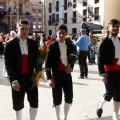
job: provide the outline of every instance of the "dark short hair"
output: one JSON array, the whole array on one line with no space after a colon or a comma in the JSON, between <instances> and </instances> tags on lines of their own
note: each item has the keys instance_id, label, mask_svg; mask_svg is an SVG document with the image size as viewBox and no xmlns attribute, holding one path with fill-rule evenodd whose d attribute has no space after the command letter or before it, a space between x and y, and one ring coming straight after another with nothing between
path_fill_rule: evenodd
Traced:
<instances>
[{"instance_id":1,"label":"dark short hair","mask_svg":"<svg viewBox=\"0 0 120 120\"><path fill-rule=\"evenodd\" d=\"M46 36L45 33L42 33L42 37L45 37Z\"/></svg>"},{"instance_id":2,"label":"dark short hair","mask_svg":"<svg viewBox=\"0 0 120 120\"><path fill-rule=\"evenodd\" d=\"M58 26L56 30L57 30L57 31L61 29L61 30L65 30L67 34L68 30L68 29L66 25L62 24Z\"/></svg>"},{"instance_id":3,"label":"dark short hair","mask_svg":"<svg viewBox=\"0 0 120 120\"><path fill-rule=\"evenodd\" d=\"M111 19L108 24L108 25L119 24L120 24L120 21L116 19Z\"/></svg>"},{"instance_id":4,"label":"dark short hair","mask_svg":"<svg viewBox=\"0 0 120 120\"><path fill-rule=\"evenodd\" d=\"M27 24L29 27L30 24L28 20L20 20L19 22L19 26L21 26L21 24Z\"/></svg>"}]
</instances>

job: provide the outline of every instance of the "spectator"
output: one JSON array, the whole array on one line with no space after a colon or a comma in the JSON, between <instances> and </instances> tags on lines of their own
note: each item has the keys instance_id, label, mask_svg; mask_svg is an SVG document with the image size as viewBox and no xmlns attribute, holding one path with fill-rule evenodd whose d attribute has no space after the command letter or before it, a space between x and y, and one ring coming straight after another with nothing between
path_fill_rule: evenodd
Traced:
<instances>
[{"instance_id":1,"label":"spectator","mask_svg":"<svg viewBox=\"0 0 120 120\"><path fill-rule=\"evenodd\" d=\"M48 45L52 43L53 41L49 35L47 36L47 40L45 44L48 48Z\"/></svg>"},{"instance_id":2,"label":"spectator","mask_svg":"<svg viewBox=\"0 0 120 120\"><path fill-rule=\"evenodd\" d=\"M84 79L85 76L87 79L88 75L88 67L86 61L88 54L88 49L89 41L90 41L88 36L86 34L86 29L82 29L81 32L82 35L79 37L75 44L76 45L78 49L77 48L78 52L78 62L80 70L80 77L78 78L83 79Z\"/></svg>"}]
</instances>

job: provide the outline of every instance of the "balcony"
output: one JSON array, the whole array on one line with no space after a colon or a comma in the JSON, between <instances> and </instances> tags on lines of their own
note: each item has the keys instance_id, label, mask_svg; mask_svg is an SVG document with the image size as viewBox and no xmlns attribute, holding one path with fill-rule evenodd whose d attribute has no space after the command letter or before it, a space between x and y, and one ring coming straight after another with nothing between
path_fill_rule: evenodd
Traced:
<instances>
[{"instance_id":1,"label":"balcony","mask_svg":"<svg viewBox=\"0 0 120 120\"><path fill-rule=\"evenodd\" d=\"M48 21L48 25L52 25L52 21Z\"/></svg>"},{"instance_id":2,"label":"balcony","mask_svg":"<svg viewBox=\"0 0 120 120\"><path fill-rule=\"evenodd\" d=\"M61 19L63 20L63 24L67 24L67 19L65 18Z\"/></svg>"},{"instance_id":3,"label":"balcony","mask_svg":"<svg viewBox=\"0 0 120 120\"><path fill-rule=\"evenodd\" d=\"M51 13L52 9L50 8L48 8L49 13Z\"/></svg>"},{"instance_id":4,"label":"balcony","mask_svg":"<svg viewBox=\"0 0 120 120\"><path fill-rule=\"evenodd\" d=\"M83 21L87 21L87 15L85 15L81 18L83 18Z\"/></svg>"},{"instance_id":5,"label":"balcony","mask_svg":"<svg viewBox=\"0 0 120 120\"><path fill-rule=\"evenodd\" d=\"M59 7L57 5L56 10L57 13L59 11Z\"/></svg>"},{"instance_id":6,"label":"balcony","mask_svg":"<svg viewBox=\"0 0 120 120\"><path fill-rule=\"evenodd\" d=\"M72 19L72 23L76 23L76 17L72 17L74 18L70 18Z\"/></svg>"},{"instance_id":7,"label":"balcony","mask_svg":"<svg viewBox=\"0 0 120 120\"><path fill-rule=\"evenodd\" d=\"M95 20L99 21L99 14L94 14L94 20Z\"/></svg>"},{"instance_id":8,"label":"balcony","mask_svg":"<svg viewBox=\"0 0 120 120\"><path fill-rule=\"evenodd\" d=\"M73 3L73 8L76 8L77 4L78 3Z\"/></svg>"},{"instance_id":9,"label":"balcony","mask_svg":"<svg viewBox=\"0 0 120 120\"><path fill-rule=\"evenodd\" d=\"M64 6L64 10L67 10L67 3L66 5L62 5Z\"/></svg>"}]
</instances>

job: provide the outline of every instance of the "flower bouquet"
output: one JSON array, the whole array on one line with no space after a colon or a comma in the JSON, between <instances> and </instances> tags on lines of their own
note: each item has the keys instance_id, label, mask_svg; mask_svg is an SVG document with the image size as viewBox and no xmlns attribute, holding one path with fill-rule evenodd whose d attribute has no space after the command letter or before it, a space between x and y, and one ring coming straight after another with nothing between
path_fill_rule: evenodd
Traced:
<instances>
[{"instance_id":1,"label":"flower bouquet","mask_svg":"<svg viewBox=\"0 0 120 120\"><path fill-rule=\"evenodd\" d=\"M36 71L33 72L32 75L31 79L33 82L31 89L33 89L33 87L39 84L39 81L41 77L46 83L46 80L44 76L44 72L50 70L48 69L42 68L42 66L44 63L48 50L46 46L44 45L40 47L39 47L38 51L38 55L36 63Z\"/></svg>"},{"instance_id":2,"label":"flower bouquet","mask_svg":"<svg viewBox=\"0 0 120 120\"><path fill-rule=\"evenodd\" d=\"M73 64L74 66L75 61L78 59L76 55L72 54L71 53L68 57L69 63L67 68L70 68Z\"/></svg>"}]
</instances>

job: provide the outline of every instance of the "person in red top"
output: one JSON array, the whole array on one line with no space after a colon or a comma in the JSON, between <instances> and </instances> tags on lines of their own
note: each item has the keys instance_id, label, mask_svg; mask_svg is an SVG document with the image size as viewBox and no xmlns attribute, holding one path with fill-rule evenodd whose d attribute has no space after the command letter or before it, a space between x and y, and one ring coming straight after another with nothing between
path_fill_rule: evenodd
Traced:
<instances>
[{"instance_id":1,"label":"person in red top","mask_svg":"<svg viewBox=\"0 0 120 120\"><path fill-rule=\"evenodd\" d=\"M5 37L3 33L0 33L1 38L2 36L2 41L5 42Z\"/></svg>"},{"instance_id":2,"label":"person in red top","mask_svg":"<svg viewBox=\"0 0 120 120\"><path fill-rule=\"evenodd\" d=\"M48 45L52 43L53 41L49 35L47 37L47 42L46 40L45 44L48 48Z\"/></svg>"},{"instance_id":3,"label":"person in red top","mask_svg":"<svg viewBox=\"0 0 120 120\"><path fill-rule=\"evenodd\" d=\"M115 19L111 19L109 23L109 29L110 35L109 35L101 40L101 41L98 52L98 64L99 74L102 78L103 83L104 81L106 92L103 96L101 100L98 102L97 109L97 116L100 117L102 116L103 108L103 104L107 101L109 102L113 97L113 120L118 120L118 115L120 104L120 38L118 36L120 24L119 20Z\"/></svg>"}]
</instances>

